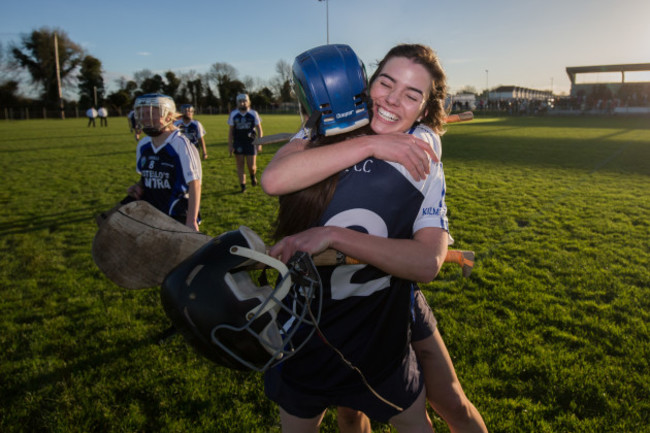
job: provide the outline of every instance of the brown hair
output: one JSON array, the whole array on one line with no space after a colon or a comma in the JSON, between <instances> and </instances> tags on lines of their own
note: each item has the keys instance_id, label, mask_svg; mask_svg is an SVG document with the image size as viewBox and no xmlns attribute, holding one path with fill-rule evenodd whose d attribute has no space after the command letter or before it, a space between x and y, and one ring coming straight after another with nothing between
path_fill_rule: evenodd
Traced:
<instances>
[{"instance_id":1,"label":"brown hair","mask_svg":"<svg viewBox=\"0 0 650 433\"><path fill-rule=\"evenodd\" d=\"M409 59L415 63L423 66L430 74L432 78L431 92L423 110L423 116L420 122L429 127L439 134L443 134L446 115L444 107L445 100L447 93L447 86L446 75L435 52L430 47L419 44L401 44L392 48L378 64L377 68L371 77L369 87L370 88L381 72L387 62L394 57L401 57Z\"/></svg>"}]
</instances>

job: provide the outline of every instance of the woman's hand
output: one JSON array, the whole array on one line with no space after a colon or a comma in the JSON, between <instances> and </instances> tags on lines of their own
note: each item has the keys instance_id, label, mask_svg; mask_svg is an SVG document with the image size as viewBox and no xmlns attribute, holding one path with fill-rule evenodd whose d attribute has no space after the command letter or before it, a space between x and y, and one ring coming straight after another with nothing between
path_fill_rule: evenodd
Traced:
<instances>
[{"instance_id":1,"label":"woman's hand","mask_svg":"<svg viewBox=\"0 0 650 433\"><path fill-rule=\"evenodd\" d=\"M199 227L197 222L195 218L193 219L187 218L186 221L185 225L195 231L199 231Z\"/></svg>"},{"instance_id":2,"label":"woman's hand","mask_svg":"<svg viewBox=\"0 0 650 433\"><path fill-rule=\"evenodd\" d=\"M424 180L430 171L430 161L439 162L438 158L430 144L409 134L399 133L376 135L367 136L372 155L376 158L400 164L406 168L414 179L418 181Z\"/></svg>"},{"instance_id":3,"label":"woman's hand","mask_svg":"<svg viewBox=\"0 0 650 433\"><path fill-rule=\"evenodd\" d=\"M142 197L144 192L141 183L137 183L132 185L127 189L127 195L139 201Z\"/></svg>"},{"instance_id":4,"label":"woman's hand","mask_svg":"<svg viewBox=\"0 0 650 433\"><path fill-rule=\"evenodd\" d=\"M298 251L306 252L313 256L329 248L331 241L330 237L332 227L315 227L291 236L286 237L270 248L269 255L278 259L285 263Z\"/></svg>"}]
</instances>

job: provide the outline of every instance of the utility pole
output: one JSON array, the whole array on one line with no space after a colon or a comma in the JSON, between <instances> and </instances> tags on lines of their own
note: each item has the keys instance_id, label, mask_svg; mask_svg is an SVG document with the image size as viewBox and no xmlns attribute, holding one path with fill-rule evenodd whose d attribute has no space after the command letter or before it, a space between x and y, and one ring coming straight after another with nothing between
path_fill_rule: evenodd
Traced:
<instances>
[{"instance_id":1,"label":"utility pole","mask_svg":"<svg viewBox=\"0 0 650 433\"><path fill-rule=\"evenodd\" d=\"M54 49L55 55L56 73L58 89L59 102L60 106L60 115L62 120L65 120L64 104L62 96L62 92L60 74L59 58L58 51L58 40L57 35L58 34L54 33Z\"/></svg>"},{"instance_id":2,"label":"utility pole","mask_svg":"<svg viewBox=\"0 0 650 433\"><path fill-rule=\"evenodd\" d=\"M326 4L326 29L327 39L326 39L328 46L329 44L329 10L328 3L329 5L329 0L317 0L320 2L324 1Z\"/></svg>"}]
</instances>

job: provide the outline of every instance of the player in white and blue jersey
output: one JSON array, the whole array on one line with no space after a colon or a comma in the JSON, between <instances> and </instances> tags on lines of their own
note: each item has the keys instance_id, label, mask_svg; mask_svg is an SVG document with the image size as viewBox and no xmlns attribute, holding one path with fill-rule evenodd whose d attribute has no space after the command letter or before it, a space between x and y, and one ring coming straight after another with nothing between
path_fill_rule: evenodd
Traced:
<instances>
[{"instance_id":1,"label":"player in white and blue jersey","mask_svg":"<svg viewBox=\"0 0 650 433\"><path fill-rule=\"evenodd\" d=\"M206 132L203 126L199 121L194 119L195 108L190 104L184 104L180 106L182 117L173 124L179 128L190 141L203 155L203 159L207 159L208 155L204 137Z\"/></svg>"},{"instance_id":2,"label":"player in white and blue jersey","mask_svg":"<svg viewBox=\"0 0 650 433\"><path fill-rule=\"evenodd\" d=\"M200 222L199 211L201 195L201 181L202 173L200 157L197 150L181 132L172 124L176 118L176 111L173 99L168 96L159 94L146 94L137 98L134 109L138 126L147 136L141 139L137 146L136 169L141 177L139 182L128 188L128 195L131 199L145 200L161 211L197 231Z\"/></svg>"},{"instance_id":3,"label":"player in white and blue jersey","mask_svg":"<svg viewBox=\"0 0 650 433\"><path fill-rule=\"evenodd\" d=\"M254 139L263 137L263 133L260 116L256 111L250 108L250 97L246 94L237 94L236 101L238 108L231 112L228 120L229 130L228 142L230 155L235 154L238 178L242 194L246 189L246 179L245 166L247 167L253 187L257 185L256 172L257 172L256 159L257 153L262 150L262 146L254 145Z\"/></svg>"}]
</instances>

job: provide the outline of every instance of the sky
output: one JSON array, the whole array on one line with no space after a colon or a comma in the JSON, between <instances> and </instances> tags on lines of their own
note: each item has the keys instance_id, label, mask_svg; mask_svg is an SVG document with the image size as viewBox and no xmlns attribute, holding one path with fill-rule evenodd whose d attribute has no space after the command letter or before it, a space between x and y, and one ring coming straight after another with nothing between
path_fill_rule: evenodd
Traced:
<instances>
[{"instance_id":1,"label":"sky","mask_svg":"<svg viewBox=\"0 0 650 433\"><path fill-rule=\"evenodd\" d=\"M167 71L206 73L214 63L225 62L236 68L239 78L252 77L263 83L278 75L275 66L280 59L290 63L303 51L329 42L350 45L364 62L369 72L390 48L399 43L421 43L431 46L437 53L446 72L451 94L470 86L479 91L505 84L563 93L571 91L565 67L633 63L650 63L650 0L471 0L442 2L438 0L315 0L179 1L113 0L104 2L69 0L58 2L50 0L5 1L0 16L0 42L5 49L12 43L20 43L20 36L42 27L57 28L65 31L70 39L102 62L105 84L109 92L117 89L116 80L122 77L132 79L134 73L146 69L162 74Z\"/></svg>"}]
</instances>

